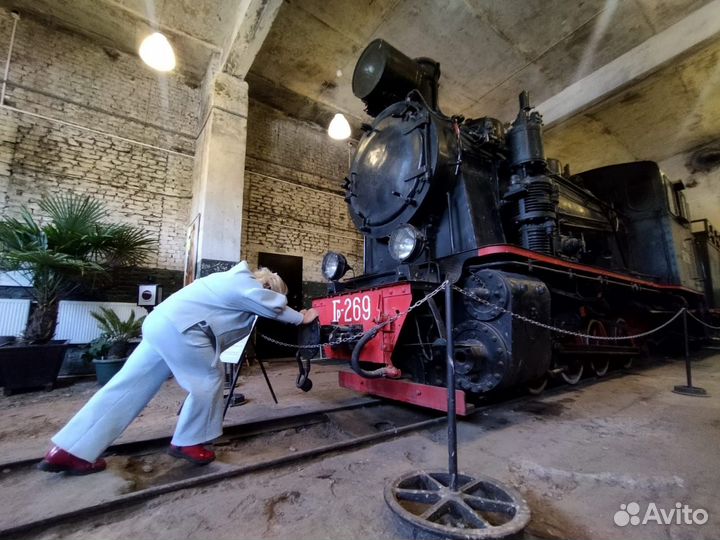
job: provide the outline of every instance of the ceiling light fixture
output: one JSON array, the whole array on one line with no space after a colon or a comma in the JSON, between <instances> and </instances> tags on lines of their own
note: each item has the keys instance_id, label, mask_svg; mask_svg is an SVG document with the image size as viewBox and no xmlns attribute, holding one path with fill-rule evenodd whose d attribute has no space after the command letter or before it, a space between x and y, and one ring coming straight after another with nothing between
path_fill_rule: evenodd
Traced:
<instances>
[{"instance_id":1,"label":"ceiling light fixture","mask_svg":"<svg viewBox=\"0 0 720 540\"><path fill-rule=\"evenodd\" d=\"M153 69L164 72L170 71L175 68L176 62L175 55L172 47L167 38L162 34L156 32L146 37L142 42L139 49L139 54L142 60Z\"/></svg>"},{"instance_id":2,"label":"ceiling light fixture","mask_svg":"<svg viewBox=\"0 0 720 540\"><path fill-rule=\"evenodd\" d=\"M347 120L343 114L339 113L334 116L334 117L330 123L328 129L328 135L335 140L344 140L350 137L351 133L351 128Z\"/></svg>"}]
</instances>

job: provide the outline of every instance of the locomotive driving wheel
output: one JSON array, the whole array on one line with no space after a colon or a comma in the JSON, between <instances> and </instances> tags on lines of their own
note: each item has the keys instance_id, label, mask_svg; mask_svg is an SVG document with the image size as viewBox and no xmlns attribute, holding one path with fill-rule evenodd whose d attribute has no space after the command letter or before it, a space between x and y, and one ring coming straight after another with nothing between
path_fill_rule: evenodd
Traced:
<instances>
[{"instance_id":1,"label":"locomotive driving wheel","mask_svg":"<svg viewBox=\"0 0 720 540\"><path fill-rule=\"evenodd\" d=\"M613 330L613 336L618 337L629 336L628 326L625 320L621 318L618 318L615 323ZM630 356L625 359L621 365L622 369L631 369L633 362L633 358L634 357ZM631 346L635 346L636 344L634 339L621 341L620 344L626 344Z\"/></svg>"},{"instance_id":2,"label":"locomotive driving wheel","mask_svg":"<svg viewBox=\"0 0 720 540\"><path fill-rule=\"evenodd\" d=\"M598 377L602 377L607 374L610 363L610 359L609 355L599 355L591 358L590 362L590 366L594 374ZM586 334L592 336L607 337L608 335L604 325L601 321L593 319L588 324ZM585 343L591 346L594 345L600 345L604 343L604 340L594 340L591 338L583 338Z\"/></svg>"},{"instance_id":3,"label":"locomotive driving wheel","mask_svg":"<svg viewBox=\"0 0 720 540\"><path fill-rule=\"evenodd\" d=\"M574 385L578 383L582 377L584 369L584 366L582 360L572 359L568 361L565 367L561 373L562 378L567 384Z\"/></svg>"},{"instance_id":4,"label":"locomotive driving wheel","mask_svg":"<svg viewBox=\"0 0 720 540\"><path fill-rule=\"evenodd\" d=\"M542 394L547 386L549 379L548 373L535 380L528 383L527 388L528 393L532 395L538 395Z\"/></svg>"}]
</instances>

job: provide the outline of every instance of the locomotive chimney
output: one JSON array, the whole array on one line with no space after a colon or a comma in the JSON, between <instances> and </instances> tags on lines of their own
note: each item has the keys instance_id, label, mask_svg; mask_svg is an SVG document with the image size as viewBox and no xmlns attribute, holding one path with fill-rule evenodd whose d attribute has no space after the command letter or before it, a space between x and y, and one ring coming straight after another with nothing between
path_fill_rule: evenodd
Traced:
<instances>
[{"instance_id":1,"label":"locomotive chimney","mask_svg":"<svg viewBox=\"0 0 720 540\"><path fill-rule=\"evenodd\" d=\"M359 58L353 74L352 85L353 93L365 103L367 113L374 117L395 102L403 101L411 90L417 90L430 108L438 111L438 83L440 75L440 64L429 58L412 59L381 39L376 39L369 44Z\"/></svg>"}]
</instances>

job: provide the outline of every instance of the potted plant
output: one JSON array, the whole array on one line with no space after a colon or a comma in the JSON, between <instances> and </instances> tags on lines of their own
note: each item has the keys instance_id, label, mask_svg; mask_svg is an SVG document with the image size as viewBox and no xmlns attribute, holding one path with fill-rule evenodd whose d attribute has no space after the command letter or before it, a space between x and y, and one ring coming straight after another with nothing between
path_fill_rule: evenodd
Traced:
<instances>
[{"instance_id":1,"label":"potted plant","mask_svg":"<svg viewBox=\"0 0 720 540\"><path fill-rule=\"evenodd\" d=\"M123 322L112 309L101 307L99 313L91 311L91 316L96 319L102 332L100 336L91 342L90 347L83 357L87 359L92 359L96 372L98 382L101 386L107 383L121 368L127 358L132 344L139 342L144 316L137 319L134 312Z\"/></svg>"},{"instance_id":2,"label":"potted plant","mask_svg":"<svg viewBox=\"0 0 720 540\"><path fill-rule=\"evenodd\" d=\"M26 328L18 344L0 347L0 371L4 380L6 395L17 389L39 387L52 388L64 356L66 345L52 342L57 322L59 302L84 283L89 284L108 277L112 269L123 266L141 265L147 261L156 243L144 229L128 225L107 222L107 211L99 201L75 195L56 195L41 199L38 206L43 215L39 218L27 208L23 208L17 218L7 217L0 220L0 270L20 272L26 276L31 284L30 290L34 303Z\"/></svg>"}]
</instances>

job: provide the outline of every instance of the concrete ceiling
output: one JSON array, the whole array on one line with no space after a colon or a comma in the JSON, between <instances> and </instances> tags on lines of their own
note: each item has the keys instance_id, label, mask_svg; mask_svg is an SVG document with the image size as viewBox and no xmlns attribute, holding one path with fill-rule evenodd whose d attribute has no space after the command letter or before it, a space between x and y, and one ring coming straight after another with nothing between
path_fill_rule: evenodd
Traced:
<instances>
[{"instance_id":1,"label":"concrete ceiling","mask_svg":"<svg viewBox=\"0 0 720 540\"><path fill-rule=\"evenodd\" d=\"M516 0L512 1L462 0L439 2L432 0L303 0L284 3L247 79L265 99L279 103L303 116L317 112L317 103L367 122L362 103L350 92L354 64L367 42L381 37L412 57L427 56L441 62L440 106L444 112L468 117L491 116L510 122L517 112L517 94L527 88L537 105L663 32L707 4L709 0ZM581 167L626 159L663 159L720 136L715 54L718 45L694 49L680 64L660 69L611 99L594 106L587 114L566 119L549 130L549 150Z\"/></svg>"},{"instance_id":2,"label":"concrete ceiling","mask_svg":"<svg viewBox=\"0 0 720 540\"><path fill-rule=\"evenodd\" d=\"M136 54L142 39L154 31L165 33L175 49L179 71L193 83L200 83L213 57L220 55L224 37L229 34L235 21L234 14L237 8L238 0L39 0L0 0L0 6L19 11L21 15L35 17L84 35L103 45L129 53Z\"/></svg>"},{"instance_id":3,"label":"concrete ceiling","mask_svg":"<svg viewBox=\"0 0 720 540\"><path fill-rule=\"evenodd\" d=\"M564 161L571 161L574 170L579 171L615 162L645 159L661 161L674 155L701 147L720 139L720 42L715 42L688 55L685 59L664 67L641 81L577 115L546 130L546 152Z\"/></svg>"},{"instance_id":4,"label":"concrete ceiling","mask_svg":"<svg viewBox=\"0 0 720 540\"><path fill-rule=\"evenodd\" d=\"M719 4L708 0L362 0L284 0L247 76L251 94L302 118L324 122L332 112L343 111L357 122L367 121L362 103L351 94L352 68L362 50L373 38L383 38L410 56L429 56L442 63L440 102L443 112L471 117L490 115L509 122L515 115L519 90L530 89L534 104L540 104L655 37L671 30L693 13ZM713 38L685 52L680 60L654 70L568 116L559 120L547 131L550 151L583 167L600 159L602 163L631 158L659 160L720 137L717 69L718 40ZM134 53L141 38L155 28L167 33L177 51L180 69L191 81L200 82L212 62L223 56L225 71L244 78L249 60L240 52L227 51L230 37L237 29L238 15L250 10L253 0L0 0L0 4L71 29L120 50ZM602 157L593 149L603 147Z\"/></svg>"}]
</instances>

